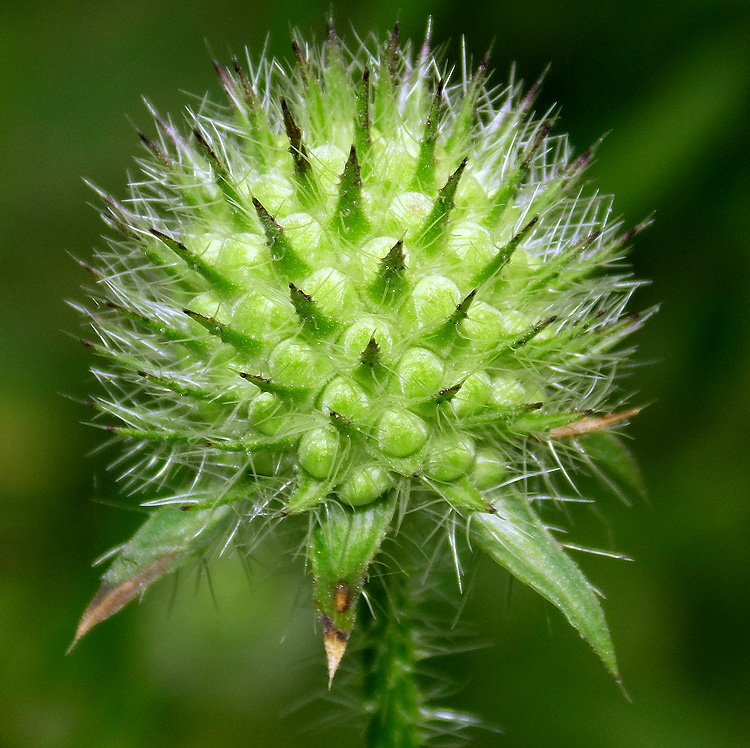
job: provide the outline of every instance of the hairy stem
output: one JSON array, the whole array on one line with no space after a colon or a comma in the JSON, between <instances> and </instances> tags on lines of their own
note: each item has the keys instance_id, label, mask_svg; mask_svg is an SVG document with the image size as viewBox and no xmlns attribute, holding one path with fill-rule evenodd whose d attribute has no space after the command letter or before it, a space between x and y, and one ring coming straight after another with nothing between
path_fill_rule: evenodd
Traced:
<instances>
[{"instance_id":1,"label":"hairy stem","mask_svg":"<svg viewBox=\"0 0 750 748\"><path fill-rule=\"evenodd\" d=\"M414 622L410 616L412 612L408 594L408 576L402 573L397 573L384 577L373 577L367 587L372 610L363 605L363 618L367 644L363 653L364 683L363 690L371 715L366 735L368 748L417 748L422 745L421 726L420 694L417 682Z\"/></svg>"}]
</instances>

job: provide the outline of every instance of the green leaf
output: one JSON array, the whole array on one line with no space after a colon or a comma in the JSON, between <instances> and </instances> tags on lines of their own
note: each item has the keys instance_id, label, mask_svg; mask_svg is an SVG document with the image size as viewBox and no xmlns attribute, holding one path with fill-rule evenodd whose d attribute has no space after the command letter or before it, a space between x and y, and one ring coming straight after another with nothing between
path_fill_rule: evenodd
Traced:
<instances>
[{"instance_id":1,"label":"green leaf","mask_svg":"<svg viewBox=\"0 0 750 748\"><path fill-rule=\"evenodd\" d=\"M314 579L314 599L324 631L324 641L328 663L329 677L331 681L344 652L356 619L356 605L365 582L367 569L380 547L393 516L396 504L395 492L391 492L380 499L364 507L350 508L331 502L324 507L310 539L310 558Z\"/></svg>"},{"instance_id":2,"label":"green leaf","mask_svg":"<svg viewBox=\"0 0 750 748\"><path fill-rule=\"evenodd\" d=\"M589 457L596 463L601 465L615 481L617 485L642 496L645 491L642 475L633 456L617 435L606 431L601 431L584 436L580 441Z\"/></svg>"},{"instance_id":3,"label":"green leaf","mask_svg":"<svg viewBox=\"0 0 750 748\"><path fill-rule=\"evenodd\" d=\"M497 510L497 514L476 514L472 516L471 526L473 538L494 560L555 605L590 644L616 679L619 675L613 646L603 612L594 590L576 564L565 552L535 514L526 498L513 492L494 498L493 503Z\"/></svg>"},{"instance_id":4,"label":"green leaf","mask_svg":"<svg viewBox=\"0 0 750 748\"><path fill-rule=\"evenodd\" d=\"M190 559L203 553L222 531L228 527L234 516L229 506L225 504L215 508L203 509L164 507L156 509L130 540L121 549L103 577L100 589L83 614L75 635L74 644L94 626L112 616L145 590L153 582L183 565Z\"/></svg>"}]
</instances>

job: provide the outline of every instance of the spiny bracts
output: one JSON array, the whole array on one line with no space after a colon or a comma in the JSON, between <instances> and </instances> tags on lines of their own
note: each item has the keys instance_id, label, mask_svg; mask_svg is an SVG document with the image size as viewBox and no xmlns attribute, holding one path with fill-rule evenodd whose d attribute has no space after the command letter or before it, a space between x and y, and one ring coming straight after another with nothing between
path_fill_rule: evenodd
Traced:
<instances>
[{"instance_id":1,"label":"spiny bracts","mask_svg":"<svg viewBox=\"0 0 750 748\"><path fill-rule=\"evenodd\" d=\"M553 119L531 114L537 88L490 84L486 58L475 69L449 70L429 46L401 45L398 27L382 43L372 36L349 50L331 29L324 43L309 45L295 35L293 66L271 60L215 67L228 100L218 106L203 100L180 127L152 110L156 135L140 135L146 150L141 176L123 202L101 193L112 238L90 266L93 304L86 311L94 334L83 341L99 355L102 392L93 402L103 426L125 444L123 483L153 512L138 533L119 549L77 631L77 638L132 599L154 580L214 546L226 547L237 532L250 525L297 522L307 533L306 547L332 676L344 651L370 563L406 512L425 505L449 527L466 522L473 543L559 607L616 674L616 662L603 614L592 588L537 514L542 499L557 498L573 467L608 459L616 478L628 475L629 457L609 428L633 415L614 386L624 340L643 320L625 309L636 285L621 261L632 234L611 218L611 198L588 193L580 181L592 152L574 156L565 136L552 134Z\"/></svg>"}]
</instances>

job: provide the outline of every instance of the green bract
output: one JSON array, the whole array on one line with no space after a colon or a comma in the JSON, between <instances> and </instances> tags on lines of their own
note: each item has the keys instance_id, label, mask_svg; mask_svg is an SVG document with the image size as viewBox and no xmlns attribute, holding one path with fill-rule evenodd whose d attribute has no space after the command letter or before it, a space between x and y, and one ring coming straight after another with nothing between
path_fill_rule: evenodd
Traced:
<instances>
[{"instance_id":1,"label":"green bract","mask_svg":"<svg viewBox=\"0 0 750 748\"><path fill-rule=\"evenodd\" d=\"M154 509L141 530L121 549L81 624L77 636L116 611L157 578L220 542L224 547L240 528L272 518L304 528L332 676L347 644L370 563L408 510L443 500L446 512L466 521L474 544L558 606L616 674L614 654L600 606L589 584L540 519L538 499L555 497L573 465L607 456L619 477L631 464L613 434L591 435L628 418L612 384L622 355L616 348L642 321L624 310L636 284L620 264L630 236L611 220L611 198L583 192L579 180L592 154L573 155L565 136L550 134L551 121L531 115L535 89L524 96L519 83L490 83L485 59L472 71L452 72L424 46L400 46L397 29L382 44L372 37L351 53L332 32L319 46L295 40L293 67L265 59L252 66L216 67L229 101L187 112L184 126L155 114L156 136L140 135L147 150L140 177L122 203L102 194L112 238L90 269L95 278L89 315L103 392L94 400L104 425L126 445L124 483Z\"/></svg>"}]
</instances>

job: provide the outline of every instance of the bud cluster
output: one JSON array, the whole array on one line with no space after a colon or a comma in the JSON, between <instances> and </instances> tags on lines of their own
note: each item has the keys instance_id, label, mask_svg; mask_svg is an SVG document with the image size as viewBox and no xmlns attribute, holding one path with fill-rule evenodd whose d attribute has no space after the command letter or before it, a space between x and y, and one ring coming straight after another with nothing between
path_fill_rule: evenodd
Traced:
<instances>
[{"instance_id":1,"label":"bud cluster","mask_svg":"<svg viewBox=\"0 0 750 748\"><path fill-rule=\"evenodd\" d=\"M345 649L369 565L409 503L443 501L448 513L467 521L474 544L558 606L616 674L615 658L601 609L592 588L538 516L536 498L557 495L556 481L578 463L607 459L624 476L629 458L609 428L637 412L624 409L614 387L623 339L642 323L625 309L636 284L621 262L631 236L611 216L611 198L584 192L580 180L592 152L574 156L565 135L552 134L553 118L532 116L536 87L524 94L519 83L490 84L486 58L474 70L448 71L426 43L417 48L400 43L398 26L382 43L372 37L350 52L332 30L322 44L309 45L295 36L292 68L266 58L248 67L215 65L227 100L189 110L184 128L153 111L156 136L140 135L146 149L141 178L122 202L102 193L111 238L89 269L94 279L89 317L94 334L84 342L99 355L99 423L126 445L122 481L153 510L143 527L117 554L79 628L78 637L127 603L154 580L217 544L227 545L241 527L271 519L309 528L308 553L332 676Z\"/></svg>"}]
</instances>

